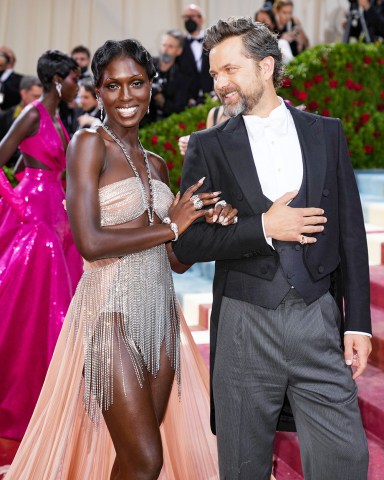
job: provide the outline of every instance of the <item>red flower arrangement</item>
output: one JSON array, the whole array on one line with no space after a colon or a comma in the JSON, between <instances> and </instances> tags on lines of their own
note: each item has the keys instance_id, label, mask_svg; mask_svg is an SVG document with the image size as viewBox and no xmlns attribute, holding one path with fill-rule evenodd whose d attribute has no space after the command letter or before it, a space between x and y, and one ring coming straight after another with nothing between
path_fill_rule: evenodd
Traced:
<instances>
[{"instance_id":1,"label":"red flower arrangement","mask_svg":"<svg viewBox=\"0 0 384 480\"><path fill-rule=\"evenodd\" d=\"M180 187L180 181L183 162L184 157L180 153L178 146L178 140L180 136L188 135L192 132L206 128L206 119L209 110L218 103L207 96L205 104L189 108L178 114L174 114L164 120L150 124L142 128L139 133L141 141L145 147L162 157L165 161L168 168L171 188L175 195Z\"/></svg>"},{"instance_id":2,"label":"red flower arrangement","mask_svg":"<svg viewBox=\"0 0 384 480\"><path fill-rule=\"evenodd\" d=\"M358 42L349 44L339 43L328 45L320 45L305 51L293 60L286 68L287 74L279 93L284 98L291 101L293 105L304 104L309 111L325 116L341 118L347 138L354 168L384 168L384 142L381 134L384 130L384 92L383 88L384 80L384 44L367 44Z\"/></svg>"}]
</instances>

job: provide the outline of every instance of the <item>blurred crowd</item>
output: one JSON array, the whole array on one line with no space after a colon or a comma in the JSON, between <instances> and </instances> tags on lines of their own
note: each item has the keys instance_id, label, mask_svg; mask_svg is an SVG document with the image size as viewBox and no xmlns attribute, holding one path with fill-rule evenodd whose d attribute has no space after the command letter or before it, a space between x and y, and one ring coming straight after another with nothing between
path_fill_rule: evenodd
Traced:
<instances>
[{"instance_id":1,"label":"blurred crowd","mask_svg":"<svg viewBox=\"0 0 384 480\"><path fill-rule=\"evenodd\" d=\"M162 119L174 113L178 113L188 107L203 103L206 94L213 95L213 81L209 72L208 58L203 51L204 29L205 19L203 10L195 4L189 4L181 13L185 29L184 33L174 28L163 33L157 55L154 59L158 73L153 82L152 96L149 112L143 120L142 126ZM42 87L37 77L19 74L15 71L16 57L11 48L3 46L0 50L0 140L5 136L12 124L24 107L41 95ZM288 63L310 45L305 26L294 14L294 2L290 0L265 1L254 14L254 20L266 24L270 30L277 34L284 64ZM91 127L100 120L101 114L97 101L90 70L91 52L86 46L78 45L73 48L70 54L80 67L79 92L76 99L69 104L63 101L59 105L59 114L71 137L78 128ZM347 41L353 38L358 39L368 30L370 42L384 38L384 0L349 0L350 6L345 13L344 27L347 31ZM16 153L9 162L7 166L15 166L18 157Z\"/></svg>"}]
</instances>

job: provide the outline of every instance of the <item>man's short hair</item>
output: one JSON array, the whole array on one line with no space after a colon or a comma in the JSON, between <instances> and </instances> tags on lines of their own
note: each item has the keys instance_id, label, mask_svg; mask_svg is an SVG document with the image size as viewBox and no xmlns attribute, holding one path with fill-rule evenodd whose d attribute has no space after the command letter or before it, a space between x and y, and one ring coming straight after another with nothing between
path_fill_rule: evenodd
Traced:
<instances>
[{"instance_id":1,"label":"man's short hair","mask_svg":"<svg viewBox=\"0 0 384 480\"><path fill-rule=\"evenodd\" d=\"M91 54L89 49L86 47L82 45L77 45L79 46L74 47L71 52L71 56L72 56L76 53L84 53L89 57L87 58L91 58Z\"/></svg>"},{"instance_id":2,"label":"man's short hair","mask_svg":"<svg viewBox=\"0 0 384 480\"><path fill-rule=\"evenodd\" d=\"M26 90L28 91L34 86L42 87L42 83L40 81L36 76L26 75L21 78L19 89L22 90Z\"/></svg>"},{"instance_id":3,"label":"man's short hair","mask_svg":"<svg viewBox=\"0 0 384 480\"><path fill-rule=\"evenodd\" d=\"M229 17L226 21L220 20L214 25L207 29L206 35L203 44L205 49L208 53L217 45L228 38L235 37L241 37L243 42L244 50L244 55L255 60L258 64L263 59L269 56L273 58L275 63L274 67L273 80L276 89L280 86L284 73L284 68L282 60L282 55L278 44L277 35L270 31L267 26L262 23L253 21L251 17Z\"/></svg>"},{"instance_id":4,"label":"man's short hair","mask_svg":"<svg viewBox=\"0 0 384 480\"><path fill-rule=\"evenodd\" d=\"M167 31L166 31L164 35L168 35L171 36L177 40L178 40L179 44L180 48L181 47L183 46L184 38L183 34L178 30L176 29L172 29Z\"/></svg>"}]
</instances>

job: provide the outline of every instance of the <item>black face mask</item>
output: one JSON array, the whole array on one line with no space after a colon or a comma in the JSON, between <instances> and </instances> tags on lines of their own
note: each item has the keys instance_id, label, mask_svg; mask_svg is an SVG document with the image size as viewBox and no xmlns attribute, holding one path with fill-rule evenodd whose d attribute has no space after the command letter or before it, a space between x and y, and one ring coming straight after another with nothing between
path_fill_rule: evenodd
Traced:
<instances>
[{"instance_id":1,"label":"black face mask","mask_svg":"<svg viewBox=\"0 0 384 480\"><path fill-rule=\"evenodd\" d=\"M191 34L197 30L198 26L196 22L190 18L186 20L184 26L185 24L185 30L186 28L187 32Z\"/></svg>"}]
</instances>

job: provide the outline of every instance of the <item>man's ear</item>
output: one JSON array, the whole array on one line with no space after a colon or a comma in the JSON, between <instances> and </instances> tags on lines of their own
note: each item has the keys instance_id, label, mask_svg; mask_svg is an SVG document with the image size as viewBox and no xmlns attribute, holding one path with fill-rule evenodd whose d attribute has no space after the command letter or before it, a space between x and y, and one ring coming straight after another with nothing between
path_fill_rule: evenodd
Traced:
<instances>
[{"instance_id":1,"label":"man's ear","mask_svg":"<svg viewBox=\"0 0 384 480\"><path fill-rule=\"evenodd\" d=\"M272 56L268 56L264 58L259 62L260 70L260 72L263 77L265 80L269 80L273 75L274 71L275 62Z\"/></svg>"}]
</instances>

